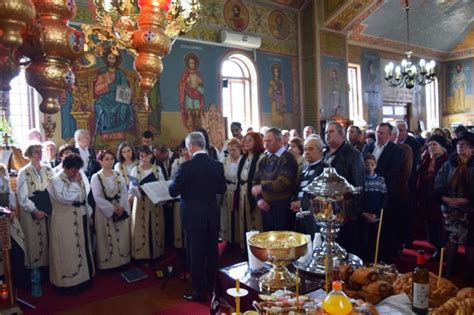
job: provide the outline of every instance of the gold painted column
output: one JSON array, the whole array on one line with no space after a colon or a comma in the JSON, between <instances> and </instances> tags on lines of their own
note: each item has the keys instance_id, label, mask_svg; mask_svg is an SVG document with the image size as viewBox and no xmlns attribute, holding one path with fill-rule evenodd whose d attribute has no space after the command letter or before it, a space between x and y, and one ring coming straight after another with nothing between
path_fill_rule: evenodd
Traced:
<instances>
[{"instance_id":1,"label":"gold painted column","mask_svg":"<svg viewBox=\"0 0 474 315\"><path fill-rule=\"evenodd\" d=\"M143 109L136 111L137 125L138 128L137 133L137 137L140 137L143 132L147 130L148 130L148 119L151 113L151 111L146 109Z\"/></svg>"},{"instance_id":2,"label":"gold painted column","mask_svg":"<svg viewBox=\"0 0 474 315\"><path fill-rule=\"evenodd\" d=\"M75 118L77 125L77 129L89 129L89 121L92 115L92 112L71 112L71 115Z\"/></svg>"}]
</instances>

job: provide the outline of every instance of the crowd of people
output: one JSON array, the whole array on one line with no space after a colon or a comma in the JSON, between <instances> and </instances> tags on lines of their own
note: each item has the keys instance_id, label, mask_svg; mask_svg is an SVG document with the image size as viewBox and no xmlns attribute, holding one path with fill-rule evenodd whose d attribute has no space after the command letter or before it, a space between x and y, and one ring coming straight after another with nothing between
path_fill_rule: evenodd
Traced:
<instances>
[{"instance_id":1,"label":"crowd of people","mask_svg":"<svg viewBox=\"0 0 474 315\"><path fill-rule=\"evenodd\" d=\"M126 142L121 143L116 151L102 150L95 154L90 146L90 136L88 130L80 129L75 132L75 145L62 145L56 154L56 145L50 141L42 143L41 135L36 129L29 133L29 144L22 150L27 164L18 171L16 195L11 189L7 165L0 165L0 185L2 206L12 209L21 208L20 217L16 218L14 210L10 215L14 281L21 286L29 286L28 270L48 269L50 282L61 290L74 292L91 284L96 268L103 270L125 267L131 260L148 263L162 256L167 245L185 249L193 281L193 292L185 297L190 300L205 299L206 291L211 289L217 266L217 241L221 238L246 250L245 233L249 231L294 230L313 235L316 230L310 196L303 189L328 167L332 167L353 186L363 187L362 193L349 200L347 215L338 240L344 248L366 260L373 259L376 232L382 208L384 215L380 253L383 261L390 262L406 247L412 247L415 237L424 237L439 250L431 257L436 260L440 247L447 247L447 274L453 273L459 243L465 245L469 265L474 266L474 157L474 135L462 126L456 128L453 139L449 130L439 128L423 135L410 134L406 122L380 123L375 131L365 131L353 125L345 129L339 122L331 121L326 124L323 138L310 126L304 127L301 139L298 131L264 127L258 132L249 129L244 136L241 123L231 123L232 136L220 151L211 146L206 130L200 129L189 134L174 152L164 145L153 146L153 133L145 131L137 148ZM171 180L169 194L179 199L155 205L141 187L145 183ZM468 281L472 281L473 271L467 270Z\"/></svg>"}]
</instances>

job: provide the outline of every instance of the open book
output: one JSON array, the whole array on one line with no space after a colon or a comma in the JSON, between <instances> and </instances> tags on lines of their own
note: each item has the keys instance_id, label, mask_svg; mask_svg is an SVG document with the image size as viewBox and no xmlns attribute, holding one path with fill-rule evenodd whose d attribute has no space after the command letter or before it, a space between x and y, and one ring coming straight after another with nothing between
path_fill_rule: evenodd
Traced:
<instances>
[{"instance_id":1,"label":"open book","mask_svg":"<svg viewBox=\"0 0 474 315\"><path fill-rule=\"evenodd\" d=\"M154 204L156 204L175 199L179 199L179 196L175 198L170 196L169 191L169 186L171 182L172 181L155 181L144 184L142 184L141 187L145 193L150 199Z\"/></svg>"}]
</instances>

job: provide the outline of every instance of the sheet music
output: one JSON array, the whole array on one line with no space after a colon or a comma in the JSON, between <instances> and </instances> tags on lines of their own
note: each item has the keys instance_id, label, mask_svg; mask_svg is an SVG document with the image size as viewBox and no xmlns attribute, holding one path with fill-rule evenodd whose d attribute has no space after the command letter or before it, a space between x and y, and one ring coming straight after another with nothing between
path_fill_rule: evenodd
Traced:
<instances>
[{"instance_id":1,"label":"sheet music","mask_svg":"<svg viewBox=\"0 0 474 315\"><path fill-rule=\"evenodd\" d=\"M154 204L156 204L175 199L179 199L179 196L175 198L170 196L169 191L169 186L171 182L172 181L156 181L152 182L141 185L141 187L146 194Z\"/></svg>"}]
</instances>

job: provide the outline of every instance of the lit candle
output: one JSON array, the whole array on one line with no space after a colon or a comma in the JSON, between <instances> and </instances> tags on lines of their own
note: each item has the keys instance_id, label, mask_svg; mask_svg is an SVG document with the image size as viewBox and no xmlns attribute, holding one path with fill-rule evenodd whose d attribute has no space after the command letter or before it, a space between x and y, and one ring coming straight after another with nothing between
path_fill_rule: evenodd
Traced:
<instances>
[{"instance_id":1,"label":"lit candle","mask_svg":"<svg viewBox=\"0 0 474 315\"><path fill-rule=\"evenodd\" d=\"M236 279L236 291L237 295L235 300L236 308L236 314L239 315L240 313L240 295L239 297L240 291L240 280L238 279Z\"/></svg>"},{"instance_id":2,"label":"lit candle","mask_svg":"<svg viewBox=\"0 0 474 315\"><path fill-rule=\"evenodd\" d=\"M385 77L388 78L389 77L390 69L389 65L387 64L385 67Z\"/></svg>"},{"instance_id":3,"label":"lit candle","mask_svg":"<svg viewBox=\"0 0 474 315\"><path fill-rule=\"evenodd\" d=\"M430 61L430 65L431 73L430 74L434 73L435 63L435 61L433 60Z\"/></svg>"},{"instance_id":4,"label":"lit candle","mask_svg":"<svg viewBox=\"0 0 474 315\"><path fill-rule=\"evenodd\" d=\"M396 75L395 74L396 79L399 79L400 78L401 70L400 66L398 66L395 68L395 71Z\"/></svg>"},{"instance_id":5,"label":"lit candle","mask_svg":"<svg viewBox=\"0 0 474 315\"><path fill-rule=\"evenodd\" d=\"M401 63L402 68L403 72L406 72L406 68L408 64L408 61L405 59L403 59Z\"/></svg>"},{"instance_id":6,"label":"lit candle","mask_svg":"<svg viewBox=\"0 0 474 315\"><path fill-rule=\"evenodd\" d=\"M329 258L326 256L324 260L325 268L325 285L326 293L330 292L329 291L329 262Z\"/></svg>"},{"instance_id":7,"label":"lit candle","mask_svg":"<svg viewBox=\"0 0 474 315\"><path fill-rule=\"evenodd\" d=\"M389 69L389 75L392 76L393 74L394 65L391 61L388 65Z\"/></svg>"},{"instance_id":8,"label":"lit candle","mask_svg":"<svg viewBox=\"0 0 474 315\"><path fill-rule=\"evenodd\" d=\"M419 63L420 67L420 71L421 73L425 73L426 71L425 72L426 61L424 59L420 59Z\"/></svg>"}]
</instances>

